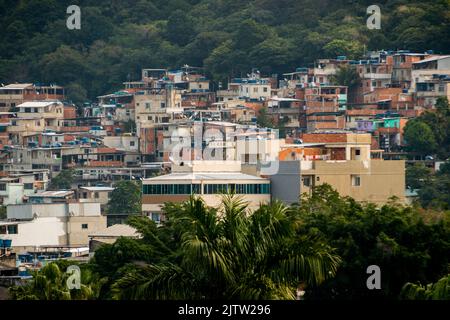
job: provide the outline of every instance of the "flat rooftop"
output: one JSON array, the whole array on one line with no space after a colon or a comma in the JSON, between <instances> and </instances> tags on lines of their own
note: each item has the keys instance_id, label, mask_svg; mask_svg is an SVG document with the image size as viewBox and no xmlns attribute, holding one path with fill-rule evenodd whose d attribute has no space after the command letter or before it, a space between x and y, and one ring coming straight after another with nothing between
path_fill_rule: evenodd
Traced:
<instances>
[{"instance_id":1,"label":"flat rooftop","mask_svg":"<svg viewBox=\"0 0 450 320\"><path fill-rule=\"evenodd\" d=\"M58 198L59 197L63 197L68 196L74 194L74 191L70 190L60 190L58 191L45 191L43 192L30 195L27 197L54 197Z\"/></svg>"},{"instance_id":2,"label":"flat rooftop","mask_svg":"<svg viewBox=\"0 0 450 320\"><path fill-rule=\"evenodd\" d=\"M95 186L93 187L80 187L80 189L82 189L90 191L112 191L116 189L112 187Z\"/></svg>"},{"instance_id":3,"label":"flat rooftop","mask_svg":"<svg viewBox=\"0 0 450 320\"><path fill-rule=\"evenodd\" d=\"M191 172L181 173L172 173L151 178L143 179L144 185L145 182L164 181L171 182L169 181L196 180L208 180L212 181L217 180L225 180L236 181L245 180L264 181L268 181L267 179L256 176L246 174L238 172L235 173L231 172L197 172L193 173Z\"/></svg>"}]
</instances>

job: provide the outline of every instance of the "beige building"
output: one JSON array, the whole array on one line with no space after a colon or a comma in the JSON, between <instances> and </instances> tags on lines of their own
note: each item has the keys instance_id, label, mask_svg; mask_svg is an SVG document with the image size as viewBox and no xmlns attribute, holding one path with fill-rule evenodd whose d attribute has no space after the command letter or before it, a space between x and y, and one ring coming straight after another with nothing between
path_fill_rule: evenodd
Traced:
<instances>
[{"instance_id":1,"label":"beige building","mask_svg":"<svg viewBox=\"0 0 450 320\"><path fill-rule=\"evenodd\" d=\"M64 105L60 102L56 100L51 100L49 101L35 101L25 102L17 106L17 117L11 120L11 126L9 126L7 130L14 144L22 144L24 137L49 130L53 130L58 131L64 124Z\"/></svg>"},{"instance_id":2,"label":"beige building","mask_svg":"<svg viewBox=\"0 0 450 320\"><path fill-rule=\"evenodd\" d=\"M183 109L181 105L182 100L180 91L173 89L154 89L145 91L145 94L137 94L134 96L135 106L135 117L137 132L140 132L140 128L147 128L156 123L161 123L168 122L175 117L183 112Z\"/></svg>"},{"instance_id":3,"label":"beige building","mask_svg":"<svg viewBox=\"0 0 450 320\"><path fill-rule=\"evenodd\" d=\"M280 152L280 173L271 177L273 197L292 203L298 201L301 193L310 193L314 187L325 183L329 184L339 192L341 196L349 196L360 202L366 201L381 205L387 203L391 197L397 197L401 203L405 203L405 162L401 160L382 160L381 156L382 150L371 150L371 134L359 134L344 132L335 132L331 133L316 133L303 135L304 145L286 145Z\"/></svg>"},{"instance_id":4,"label":"beige building","mask_svg":"<svg viewBox=\"0 0 450 320\"><path fill-rule=\"evenodd\" d=\"M327 161L311 161L302 166L302 191L309 193L314 186L326 183L329 184L339 192L341 196L349 196L358 201L363 201L372 202L381 205L386 203L390 197L397 197L403 203L405 200L405 165L403 160L396 161L370 160L363 161L359 160L331 160Z\"/></svg>"},{"instance_id":5,"label":"beige building","mask_svg":"<svg viewBox=\"0 0 450 320\"><path fill-rule=\"evenodd\" d=\"M101 212L103 213L111 197L112 192L115 188L111 187L97 186L83 186L78 189L77 194L77 198L81 202L96 202L100 203L101 207Z\"/></svg>"},{"instance_id":6,"label":"beige building","mask_svg":"<svg viewBox=\"0 0 450 320\"><path fill-rule=\"evenodd\" d=\"M270 202L270 181L267 179L242 173L241 166L239 161L193 161L188 163L176 165L172 164L172 173L156 177L143 180L142 210L144 215L151 217L152 220L159 222L161 218L161 206L166 202L181 202L188 199L192 193L198 195L210 206L216 206L220 204L221 200L221 193L229 191L242 196L244 200L248 202L250 209L255 209L262 203L266 203Z\"/></svg>"}]
</instances>

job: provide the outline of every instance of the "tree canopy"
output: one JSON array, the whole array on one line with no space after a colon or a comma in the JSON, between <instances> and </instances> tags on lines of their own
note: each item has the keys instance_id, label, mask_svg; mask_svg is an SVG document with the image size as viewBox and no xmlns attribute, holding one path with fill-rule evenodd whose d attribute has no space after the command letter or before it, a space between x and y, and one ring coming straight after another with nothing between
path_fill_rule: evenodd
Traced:
<instances>
[{"instance_id":1,"label":"tree canopy","mask_svg":"<svg viewBox=\"0 0 450 320\"><path fill-rule=\"evenodd\" d=\"M431 111L427 111L422 115L407 122L404 131L404 137L407 144L407 148L411 151L424 155L432 155L436 154L441 160L447 160L450 156L450 107L447 97L439 97L436 102L436 109Z\"/></svg>"},{"instance_id":2,"label":"tree canopy","mask_svg":"<svg viewBox=\"0 0 450 320\"><path fill-rule=\"evenodd\" d=\"M139 214L141 213L141 188L140 183L134 181L122 180L115 184L115 188L112 192L110 199L107 206L107 213L110 214L124 215Z\"/></svg>"},{"instance_id":3,"label":"tree canopy","mask_svg":"<svg viewBox=\"0 0 450 320\"><path fill-rule=\"evenodd\" d=\"M167 219L159 226L144 216L130 216L127 222L141 234L139 238L119 238L115 243L99 246L89 263L84 266L88 271L89 279L81 282L95 294L85 296L104 299L294 299L299 286L306 291L304 299L391 299L442 296L443 278L447 276L450 259L450 212L426 211L416 207L406 207L396 203L395 199L380 208L370 204L361 204L348 197L342 197L327 184L315 187L311 195L303 195L301 203L287 207L278 202L263 205L251 212L244 201L236 195L224 195L221 205L209 208L200 198L194 196L182 203L166 203L162 209ZM13 287L13 297L31 299L39 295L56 299L72 297L60 286L63 278L50 276L48 272L60 274L52 267L39 272L39 283L55 282L59 292L46 291L32 282L23 289ZM377 264L381 269L381 290L368 290L366 267ZM425 289L433 293L424 295L419 284L436 282L438 286Z\"/></svg>"},{"instance_id":4,"label":"tree canopy","mask_svg":"<svg viewBox=\"0 0 450 320\"><path fill-rule=\"evenodd\" d=\"M381 1L382 30L368 30L366 26L366 9L371 3L366 1L352 2L341 0L204 0L132 0L128 1L92 0L82 0L75 2L81 7L81 30L70 30L66 28L66 8L73 3L68 0L29 0L25 1L1 0L0 35L0 83L25 82L50 82L69 87L67 97L77 103L120 88L124 80L139 80L141 68L178 67L185 64L205 67L208 75L216 81L223 81L230 77L248 73L253 66L266 74L282 74L300 66L311 66L316 58L333 58L337 55L345 55L349 58L358 58L365 50L392 49L402 48L421 52L432 49L437 53L448 53L450 46L449 2L445 0L399 0Z\"/></svg>"},{"instance_id":5,"label":"tree canopy","mask_svg":"<svg viewBox=\"0 0 450 320\"><path fill-rule=\"evenodd\" d=\"M52 178L49 185L49 190L67 190L71 189L71 186L74 180L74 171L71 169L66 169L61 171L58 175Z\"/></svg>"}]
</instances>

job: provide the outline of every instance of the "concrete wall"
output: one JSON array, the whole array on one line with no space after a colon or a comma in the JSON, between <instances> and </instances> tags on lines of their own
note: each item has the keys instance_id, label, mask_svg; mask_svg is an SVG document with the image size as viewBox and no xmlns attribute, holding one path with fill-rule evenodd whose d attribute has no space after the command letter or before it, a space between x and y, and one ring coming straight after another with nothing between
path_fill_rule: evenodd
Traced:
<instances>
[{"instance_id":1,"label":"concrete wall","mask_svg":"<svg viewBox=\"0 0 450 320\"><path fill-rule=\"evenodd\" d=\"M279 169L277 174L270 176L271 186L271 190L272 200L280 200L288 204L299 202L299 197L301 192L300 185L301 161L279 161Z\"/></svg>"},{"instance_id":2,"label":"concrete wall","mask_svg":"<svg viewBox=\"0 0 450 320\"><path fill-rule=\"evenodd\" d=\"M82 217L70 217L68 223L67 230L68 228L68 245L80 245L84 246L89 244L89 240L88 235L104 229L107 227L106 216L91 216L89 217L86 216ZM88 228L84 229L81 226L86 223Z\"/></svg>"},{"instance_id":3,"label":"concrete wall","mask_svg":"<svg viewBox=\"0 0 450 320\"><path fill-rule=\"evenodd\" d=\"M309 175L313 176L313 185L319 185L325 183L329 184L339 192L341 196L350 196L358 201L367 201L379 204L385 204L391 196L395 196L399 198L401 202L405 201L404 191L405 189L405 164L403 160L391 160L387 161L379 160L372 160L368 161L314 161L313 169L302 171L302 175ZM352 176L359 176L361 181L360 186L352 186Z\"/></svg>"},{"instance_id":4,"label":"concrete wall","mask_svg":"<svg viewBox=\"0 0 450 320\"><path fill-rule=\"evenodd\" d=\"M75 216L100 216L100 203L97 202L93 203L80 203L77 202L73 203L57 203L35 204L29 204L9 205L7 208L7 219L26 220L32 220L36 214L39 217L66 217L70 215Z\"/></svg>"},{"instance_id":5,"label":"concrete wall","mask_svg":"<svg viewBox=\"0 0 450 320\"><path fill-rule=\"evenodd\" d=\"M127 151L138 151L138 147L139 145L138 141L138 137L134 136L108 136L103 138L103 141L106 146L111 148L115 148ZM132 143L130 142L134 142L133 146L131 145Z\"/></svg>"},{"instance_id":6,"label":"concrete wall","mask_svg":"<svg viewBox=\"0 0 450 320\"><path fill-rule=\"evenodd\" d=\"M0 195L3 199L3 205L18 204L23 203L24 189L24 187L23 183L6 183L6 191L0 191Z\"/></svg>"},{"instance_id":7,"label":"concrete wall","mask_svg":"<svg viewBox=\"0 0 450 320\"><path fill-rule=\"evenodd\" d=\"M75 203L69 203L68 206L68 210L71 216L82 216L86 217L91 216L99 216L101 211L100 208L100 203L96 202L87 202L81 203L77 202Z\"/></svg>"},{"instance_id":8,"label":"concrete wall","mask_svg":"<svg viewBox=\"0 0 450 320\"><path fill-rule=\"evenodd\" d=\"M7 219L21 219L26 220L33 219L35 213L39 217L63 217L67 216L66 204L62 203L56 203L54 204L29 204L9 205L7 208Z\"/></svg>"},{"instance_id":9,"label":"concrete wall","mask_svg":"<svg viewBox=\"0 0 450 320\"><path fill-rule=\"evenodd\" d=\"M18 233L14 234L0 235L0 238L5 239L11 239L13 248L20 247L30 247L46 245L63 245L67 244L66 227L66 218L50 217L43 217L31 221L18 223Z\"/></svg>"},{"instance_id":10,"label":"concrete wall","mask_svg":"<svg viewBox=\"0 0 450 320\"><path fill-rule=\"evenodd\" d=\"M166 202L172 202L177 203L189 200L189 195L143 195L142 202L142 211L153 212L161 212L161 206ZM270 194L246 194L244 195L238 195L242 197L243 201L248 202L249 209L254 210L258 208L261 203L270 203ZM217 207L221 204L222 195L218 194L201 194L200 196L205 202L208 206Z\"/></svg>"}]
</instances>

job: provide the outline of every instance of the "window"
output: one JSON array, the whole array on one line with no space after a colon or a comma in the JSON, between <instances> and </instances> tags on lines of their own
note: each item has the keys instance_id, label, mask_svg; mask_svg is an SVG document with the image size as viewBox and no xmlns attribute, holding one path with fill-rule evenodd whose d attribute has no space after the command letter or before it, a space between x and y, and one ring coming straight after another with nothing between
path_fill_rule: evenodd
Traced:
<instances>
[{"instance_id":1,"label":"window","mask_svg":"<svg viewBox=\"0 0 450 320\"><path fill-rule=\"evenodd\" d=\"M355 155L358 156L359 156L361 152L360 149L356 149L355 151Z\"/></svg>"},{"instance_id":2,"label":"window","mask_svg":"<svg viewBox=\"0 0 450 320\"><path fill-rule=\"evenodd\" d=\"M361 184L361 180L359 175L352 175L351 178L352 182L352 186L360 186Z\"/></svg>"},{"instance_id":3,"label":"window","mask_svg":"<svg viewBox=\"0 0 450 320\"><path fill-rule=\"evenodd\" d=\"M99 197L99 192L94 192L94 198L98 199Z\"/></svg>"},{"instance_id":4,"label":"window","mask_svg":"<svg viewBox=\"0 0 450 320\"><path fill-rule=\"evenodd\" d=\"M161 108L165 108L165 103L163 102L161 102Z\"/></svg>"},{"instance_id":5,"label":"window","mask_svg":"<svg viewBox=\"0 0 450 320\"><path fill-rule=\"evenodd\" d=\"M17 234L18 232L18 226L16 225L9 225L8 228L8 234Z\"/></svg>"},{"instance_id":6,"label":"window","mask_svg":"<svg viewBox=\"0 0 450 320\"><path fill-rule=\"evenodd\" d=\"M24 183L24 189L31 190L32 190L34 186L33 187L33 183Z\"/></svg>"},{"instance_id":7,"label":"window","mask_svg":"<svg viewBox=\"0 0 450 320\"><path fill-rule=\"evenodd\" d=\"M174 195L179 194L183 194L188 195L192 193L200 194L200 184L175 184L171 185L163 184L165 185L158 184L153 185L143 185L143 194L170 194Z\"/></svg>"},{"instance_id":8,"label":"window","mask_svg":"<svg viewBox=\"0 0 450 320\"><path fill-rule=\"evenodd\" d=\"M266 88L265 86L263 89L263 92L267 92L268 90L267 86Z\"/></svg>"},{"instance_id":9,"label":"window","mask_svg":"<svg viewBox=\"0 0 450 320\"><path fill-rule=\"evenodd\" d=\"M151 220L157 223L160 223L160 214L158 213L151 213Z\"/></svg>"},{"instance_id":10,"label":"window","mask_svg":"<svg viewBox=\"0 0 450 320\"><path fill-rule=\"evenodd\" d=\"M304 177L303 180L303 185L306 187L310 187L311 185L311 178L309 177Z\"/></svg>"},{"instance_id":11,"label":"window","mask_svg":"<svg viewBox=\"0 0 450 320\"><path fill-rule=\"evenodd\" d=\"M149 102L145 103L146 110L147 108L148 110L151 106L151 103Z\"/></svg>"},{"instance_id":12,"label":"window","mask_svg":"<svg viewBox=\"0 0 450 320\"><path fill-rule=\"evenodd\" d=\"M6 184L0 184L0 191L6 191Z\"/></svg>"},{"instance_id":13,"label":"window","mask_svg":"<svg viewBox=\"0 0 450 320\"><path fill-rule=\"evenodd\" d=\"M88 224L83 224L81 225L82 229L88 229Z\"/></svg>"},{"instance_id":14,"label":"window","mask_svg":"<svg viewBox=\"0 0 450 320\"><path fill-rule=\"evenodd\" d=\"M205 184L204 187L204 194L217 194L227 192L233 192L237 194L270 194L270 184Z\"/></svg>"},{"instance_id":15,"label":"window","mask_svg":"<svg viewBox=\"0 0 450 320\"><path fill-rule=\"evenodd\" d=\"M130 141L130 145L131 147L135 146L135 141Z\"/></svg>"}]
</instances>

